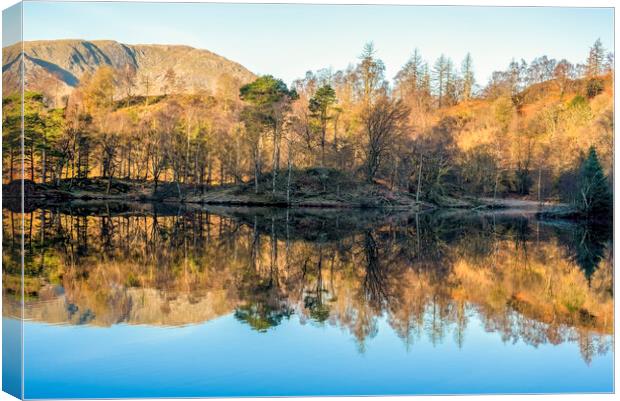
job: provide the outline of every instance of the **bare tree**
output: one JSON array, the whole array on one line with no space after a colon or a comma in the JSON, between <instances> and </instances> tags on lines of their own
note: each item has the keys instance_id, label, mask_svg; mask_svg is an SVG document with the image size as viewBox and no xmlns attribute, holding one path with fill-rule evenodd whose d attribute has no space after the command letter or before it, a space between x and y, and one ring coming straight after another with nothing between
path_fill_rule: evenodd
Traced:
<instances>
[{"instance_id":1,"label":"bare tree","mask_svg":"<svg viewBox=\"0 0 620 401\"><path fill-rule=\"evenodd\" d=\"M404 131L409 111L402 101L388 98L385 94L377 99L377 100L364 115L363 122L366 138L365 161L366 178L370 182L372 182L381 164L384 154L394 141L394 139Z\"/></svg>"}]
</instances>

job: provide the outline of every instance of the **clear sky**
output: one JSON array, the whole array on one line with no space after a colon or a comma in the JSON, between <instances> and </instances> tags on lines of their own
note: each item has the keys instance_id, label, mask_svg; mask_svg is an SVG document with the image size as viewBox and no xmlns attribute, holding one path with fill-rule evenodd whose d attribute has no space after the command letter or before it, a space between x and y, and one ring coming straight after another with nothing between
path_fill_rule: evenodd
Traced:
<instances>
[{"instance_id":1,"label":"clear sky","mask_svg":"<svg viewBox=\"0 0 620 401\"><path fill-rule=\"evenodd\" d=\"M505 68L513 58L529 60L544 54L557 59L565 58L572 62L583 62L592 43L599 37L606 49L613 49L613 10L609 8L480 7L432 6L366 6L253 4L145 3L105 3L27 2L24 6L24 40L73 38L92 39L111 39L130 44L182 44L207 49L240 63L257 74L271 74L289 83L309 71L331 66L335 71L355 62L365 42L373 40L379 56L386 64L387 77L391 79L405 62L415 47L419 48L425 60L432 62L443 52L459 65L468 50L472 54L478 83L486 83L492 71Z\"/></svg>"}]
</instances>

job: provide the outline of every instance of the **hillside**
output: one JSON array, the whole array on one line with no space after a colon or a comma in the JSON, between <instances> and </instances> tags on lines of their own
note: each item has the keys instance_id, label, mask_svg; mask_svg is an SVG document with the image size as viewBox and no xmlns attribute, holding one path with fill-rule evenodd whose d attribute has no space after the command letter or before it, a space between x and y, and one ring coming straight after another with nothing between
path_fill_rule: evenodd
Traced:
<instances>
[{"instance_id":1,"label":"hillside","mask_svg":"<svg viewBox=\"0 0 620 401\"><path fill-rule=\"evenodd\" d=\"M174 70L178 81L182 83L183 91L194 92L201 90L216 91L222 87L227 87L232 83L235 87L246 83L255 78L254 74L239 64L206 50L178 45L130 45L108 40L98 41L72 40L24 41L25 72L27 90L44 92L57 101L72 91L86 74L91 74L102 66L107 65L119 70L129 69L135 72L135 87L133 91L135 95L145 95L148 87L148 95L158 95L175 90L167 89L164 77L169 68ZM18 83L20 43L4 48L2 57L4 92L8 93L17 88Z\"/></svg>"},{"instance_id":2,"label":"hillside","mask_svg":"<svg viewBox=\"0 0 620 401\"><path fill-rule=\"evenodd\" d=\"M443 118L448 117L458 121L453 132L456 145L461 152L473 154L485 149L494 154L500 145L500 157L509 165L536 171L542 167L543 181L550 175L558 174L573 167L580 156L591 146L595 146L606 174L610 175L613 171L613 111L614 107L613 78L612 74L604 74L589 81L600 82L600 88L593 93L588 93L589 80L585 78L572 80L562 83L555 79L531 85L512 97L482 98L460 103L437 113L436 124ZM543 192L551 189L550 184L542 188ZM532 173L534 181L538 178Z\"/></svg>"}]
</instances>

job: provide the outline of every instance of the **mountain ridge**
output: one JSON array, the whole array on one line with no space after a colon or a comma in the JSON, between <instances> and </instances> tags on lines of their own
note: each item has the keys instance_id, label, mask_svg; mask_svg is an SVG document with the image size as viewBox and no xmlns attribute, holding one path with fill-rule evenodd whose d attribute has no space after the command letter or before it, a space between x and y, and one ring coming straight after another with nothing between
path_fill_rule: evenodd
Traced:
<instances>
[{"instance_id":1,"label":"mountain ridge","mask_svg":"<svg viewBox=\"0 0 620 401\"><path fill-rule=\"evenodd\" d=\"M126 44L113 40L58 39L60 40L40 40L20 42L3 48L2 60L4 95L19 89L20 54L23 46L26 90L40 91L55 99L61 99L72 92L79 84L84 77L95 72L99 67L108 66L118 70L129 69L135 72L134 95L161 95L171 90L164 78L168 70L172 69L183 87L180 91L193 93L204 90L214 92L220 90L228 91L235 90L240 86L253 80L256 76L242 65L206 49L200 49L185 45L157 44Z\"/></svg>"}]
</instances>

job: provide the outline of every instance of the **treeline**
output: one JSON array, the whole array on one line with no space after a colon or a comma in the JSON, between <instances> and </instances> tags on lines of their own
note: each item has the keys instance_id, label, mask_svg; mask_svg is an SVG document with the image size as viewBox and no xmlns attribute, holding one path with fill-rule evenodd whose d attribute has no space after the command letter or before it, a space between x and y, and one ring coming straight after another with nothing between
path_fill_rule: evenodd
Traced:
<instances>
[{"instance_id":1,"label":"treeline","mask_svg":"<svg viewBox=\"0 0 620 401\"><path fill-rule=\"evenodd\" d=\"M613 97L608 90L614 57L595 42L583 66L542 56L530 62L512 62L507 70L494 73L487 86L480 88L474 80L474 60L468 53L457 72L453 62L443 54L431 67L416 50L391 83L372 43L366 44L357 63L344 70L309 72L289 87L281 80L267 75L245 85L222 74L216 91L188 93L174 70L168 70L164 78L167 90L164 96L135 96L136 72L100 67L92 76L86 76L59 108L51 108L50 94L24 92L24 178L37 182L71 187L75 179L103 177L111 184L115 179L152 181L155 187L162 181L200 186L203 190L226 184L253 183L256 192L289 192L292 171L313 167L332 169L431 201L454 195L495 196L511 194L530 195L540 199L563 196L576 181L573 176L591 147L602 162L603 175L611 173ZM21 178L21 139L20 96L4 97L4 181Z\"/></svg>"}]
</instances>

